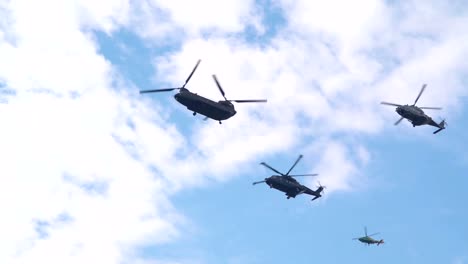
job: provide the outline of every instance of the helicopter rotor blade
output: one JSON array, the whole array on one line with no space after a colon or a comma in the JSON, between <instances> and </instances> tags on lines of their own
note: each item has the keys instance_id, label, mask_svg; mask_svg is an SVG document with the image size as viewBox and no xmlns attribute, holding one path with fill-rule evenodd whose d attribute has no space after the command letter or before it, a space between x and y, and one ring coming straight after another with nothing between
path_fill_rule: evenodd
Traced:
<instances>
[{"instance_id":1,"label":"helicopter rotor blade","mask_svg":"<svg viewBox=\"0 0 468 264\"><path fill-rule=\"evenodd\" d=\"M425 89L427 85L428 84L423 84L423 85L413 105L414 107L421 96Z\"/></svg>"},{"instance_id":2,"label":"helicopter rotor blade","mask_svg":"<svg viewBox=\"0 0 468 264\"><path fill-rule=\"evenodd\" d=\"M405 117L402 117L394 123L394 125L398 125L404 118Z\"/></svg>"},{"instance_id":3,"label":"helicopter rotor blade","mask_svg":"<svg viewBox=\"0 0 468 264\"><path fill-rule=\"evenodd\" d=\"M397 106L401 106L403 105L393 103L385 102L381 102L381 104L386 105L395 106L399 107Z\"/></svg>"},{"instance_id":4,"label":"helicopter rotor blade","mask_svg":"<svg viewBox=\"0 0 468 264\"><path fill-rule=\"evenodd\" d=\"M250 103L254 102L252 103L259 102L265 102L266 104L267 100L265 99L252 99L248 100L228 100L231 101L239 103Z\"/></svg>"},{"instance_id":5,"label":"helicopter rotor blade","mask_svg":"<svg viewBox=\"0 0 468 264\"><path fill-rule=\"evenodd\" d=\"M181 88L185 88L185 87L189 81L199 65L201 61L200 59L199 59L196 64L192 71L186 80L184 84Z\"/></svg>"},{"instance_id":6,"label":"helicopter rotor blade","mask_svg":"<svg viewBox=\"0 0 468 264\"><path fill-rule=\"evenodd\" d=\"M285 175L289 175L289 174L292 170L297 164L300 160L300 158L301 160L303 156L302 154L300 155L299 156L295 162L289 170Z\"/></svg>"},{"instance_id":7,"label":"helicopter rotor blade","mask_svg":"<svg viewBox=\"0 0 468 264\"><path fill-rule=\"evenodd\" d=\"M378 231L377 233L375 233L367 236L371 237L375 235L380 234Z\"/></svg>"},{"instance_id":8,"label":"helicopter rotor blade","mask_svg":"<svg viewBox=\"0 0 468 264\"><path fill-rule=\"evenodd\" d=\"M225 93L220 84L216 76L216 75L213 74L212 76L219 90L226 101L227 101L227 98L225 97Z\"/></svg>"},{"instance_id":9,"label":"helicopter rotor blade","mask_svg":"<svg viewBox=\"0 0 468 264\"><path fill-rule=\"evenodd\" d=\"M427 109L438 110L442 110L442 108L440 107L418 107L421 109Z\"/></svg>"},{"instance_id":10,"label":"helicopter rotor blade","mask_svg":"<svg viewBox=\"0 0 468 264\"><path fill-rule=\"evenodd\" d=\"M367 237L367 227L365 225L364 230L365 230L365 234Z\"/></svg>"},{"instance_id":11,"label":"helicopter rotor blade","mask_svg":"<svg viewBox=\"0 0 468 264\"><path fill-rule=\"evenodd\" d=\"M172 91L177 89L181 89L179 88L162 88L164 89L159 89L145 90L141 90L140 93L141 94L145 93L160 92Z\"/></svg>"},{"instance_id":12,"label":"helicopter rotor blade","mask_svg":"<svg viewBox=\"0 0 468 264\"><path fill-rule=\"evenodd\" d=\"M320 174L302 174L300 175L288 175L291 177L300 177L313 176L317 176Z\"/></svg>"},{"instance_id":13,"label":"helicopter rotor blade","mask_svg":"<svg viewBox=\"0 0 468 264\"><path fill-rule=\"evenodd\" d=\"M260 165L262 165L279 174L280 175L284 176L284 174L278 171L270 166L264 162L261 162Z\"/></svg>"},{"instance_id":14,"label":"helicopter rotor blade","mask_svg":"<svg viewBox=\"0 0 468 264\"><path fill-rule=\"evenodd\" d=\"M257 185L256 184L267 182L265 180L261 181L253 182L253 185Z\"/></svg>"}]
</instances>

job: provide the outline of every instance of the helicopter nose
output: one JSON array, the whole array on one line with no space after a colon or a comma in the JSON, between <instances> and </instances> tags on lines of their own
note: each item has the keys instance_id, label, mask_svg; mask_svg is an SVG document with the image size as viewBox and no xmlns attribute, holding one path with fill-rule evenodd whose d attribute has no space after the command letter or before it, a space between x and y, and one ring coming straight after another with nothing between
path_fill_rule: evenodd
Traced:
<instances>
[{"instance_id":1,"label":"helicopter nose","mask_svg":"<svg viewBox=\"0 0 468 264\"><path fill-rule=\"evenodd\" d=\"M180 95L178 93L174 95L175 100L179 101L180 99Z\"/></svg>"}]
</instances>

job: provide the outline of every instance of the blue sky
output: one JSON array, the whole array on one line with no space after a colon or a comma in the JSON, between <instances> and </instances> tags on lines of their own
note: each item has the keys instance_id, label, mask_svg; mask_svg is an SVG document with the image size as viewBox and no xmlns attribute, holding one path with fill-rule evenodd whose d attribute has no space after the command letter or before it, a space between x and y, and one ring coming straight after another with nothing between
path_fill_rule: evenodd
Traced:
<instances>
[{"instance_id":1,"label":"blue sky","mask_svg":"<svg viewBox=\"0 0 468 264\"><path fill-rule=\"evenodd\" d=\"M468 166L466 109L468 68L465 26L468 21L467 7L434 0L426 3L370 0L352 4L303 0L292 1L206 0L198 3L179 1L122 1L106 0L99 3L65 1L59 5L52 0L32 7L26 2L7 3L0 13L0 81L0 117L5 124L0 146L0 158L6 162L1 170L0 205L6 216L0 222L1 263L36 263L43 260L52 263L181 263L359 263L363 261L385 263L468 263L468 216L466 208L468 179L465 172ZM216 73L229 99L268 98L268 104L236 105L237 115L221 124L194 116L172 98L174 93L139 95L138 90L181 85L198 59L203 61L187 87L216 101L222 99L210 76ZM318 181L327 186L324 197L313 202L304 194L288 201L283 194L264 185L250 184L272 174L258 163L264 161L281 171L287 171L299 154L305 154L294 173L320 173L319 177L300 180L314 189ZM445 107L440 112L426 110L436 120L447 118L449 128L434 136L434 128L426 126L414 128L406 121L394 126L398 117L393 108L380 105L380 101L412 104L423 82L429 85L417 105ZM363 235L363 226L386 242L380 246L366 246L351 239ZM47 20L36 15L46 13Z\"/></svg>"},{"instance_id":2,"label":"blue sky","mask_svg":"<svg viewBox=\"0 0 468 264\"><path fill-rule=\"evenodd\" d=\"M172 199L176 207L188 217L193 225L180 240L163 246L145 246L140 250L146 259L173 259L182 261L193 260L203 263L306 263L314 262L327 263L358 263L364 261L387 263L455 263L468 261L468 230L466 224L468 220L464 203L468 198L464 189L468 181L464 173L468 163L464 146L468 139L464 132L468 127L462 120L467 111L462 111L446 131L436 136L431 135L431 128L423 127L415 128L430 136L409 133L403 127L411 127L407 122L396 128L388 125L380 135L359 136L354 139L364 144L371 151L372 159L362 172L366 179L365 186L354 188L345 192L335 193L322 202L310 203L310 197L299 197L295 200L286 200L283 194L263 186L251 187L251 182L269 176L269 172L259 166L246 173L236 173L236 178L227 182L209 184L205 187L185 190L175 195ZM177 51L180 46L155 50L145 46L144 41L127 32L118 32L110 36L98 32L98 38L102 53L121 70L125 77L143 88L149 84L143 73L150 73L153 69L145 56L164 56L168 53ZM388 243L378 248L368 248L350 239L362 235L364 226L368 226L370 232L382 232L377 237L385 239ZM276 153L268 162L285 171L304 147L298 146L282 153ZM283 22L277 11L267 8L264 22L268 32L281 26ZM180 106L171 121L183 128L185 122L201 122L197 120L186 120L192 117ZM248 45L263 45L264 38L258 39L248 30L236 37L247 41ZM171 94L165 95L161 94L151 98L166 107L173 103ZM378 51L375 55L384 65L389 64L387 55ZM125 55L117 46L124 42L133 52ZM301 163L296 169L297 172L308 172ZM413 97L408 98L408 103L417 95L418 87L413 87ZM390 63L387 70L392 71L398 66ZM251 162L254 166L262 160L253 158ZM312 157L306 156L302 163L306 163ZM157 86L161 83L155 82L150 86ZM386 110L393 113L393 107ZM441 114L433 113L435 118Z\"/></svg>"}]
</instances>

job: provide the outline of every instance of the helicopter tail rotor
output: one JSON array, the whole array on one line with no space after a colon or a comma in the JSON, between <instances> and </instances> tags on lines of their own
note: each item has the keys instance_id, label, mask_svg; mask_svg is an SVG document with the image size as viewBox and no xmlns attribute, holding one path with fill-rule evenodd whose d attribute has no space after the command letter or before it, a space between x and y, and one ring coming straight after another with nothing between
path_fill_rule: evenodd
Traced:
<instances>
[{"instance_id":1,"label":"helicopter tail rotor","mask_svg":"<svg viewBox=\"0 0 468 264\"><path fill-rule=\"evenodd\" d=\"M325 190L326 186L322 186L319 181L319 186L317 186L317 190L314 190L316 191L312 194L315 196L311 201L313 201L323 196L322 195L324 192L324 188Z\"/></svg>"},{"instance_id":2,"label":"helicopter tail rotor","mask_svg":"<svg viewBox=\"0 0 468 264\"><path fill-rule=\"evenodd\" d=\"M444 118L438 125L439 129L433 132L433 134L437 134L438 133L446 128L447 124Z\"/></svg>"},{"instance_id":3,"label":"helicopter tail rotor","mask_svg":"<svg viewBox=\"0 0 468 264\"><path fill-rule=\"evenodd\" d=\"M322 186L319 180L318 182L319 186L316 187L319 189L316 189L321 191L319 191L320 195L322 193L324 193L324 189L328 188L326 186Z\"/></svg>"},{"instance_id":4,"label":"helicopter tail rotor","mask_svg":"<svg viewBox=\"0 0 468 264\"><path fill-rule=\"evenodd\" d=\"M439 127L440 125L441 127L446 128L448 125L445 119L441 119L443 120L439 123Z\"/></svg>"},{"instance_id":5,"label":"helicopter tail rotor","mask_svg":"<svg viewBox=\"0 0 468 264\"><path fill-rule=\"evenodd\" d=\"M377 246L379 246L379 245L384 243L384 241L382 238L381 240L377 242Z\"/></svg>"}]
</instances>

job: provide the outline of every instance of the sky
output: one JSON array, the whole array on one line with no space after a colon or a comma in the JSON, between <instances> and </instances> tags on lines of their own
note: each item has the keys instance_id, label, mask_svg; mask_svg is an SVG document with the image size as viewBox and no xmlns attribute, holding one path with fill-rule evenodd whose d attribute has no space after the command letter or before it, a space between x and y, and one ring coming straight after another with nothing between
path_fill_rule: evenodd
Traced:
<instances>
[{"instance_id":1,"label":"sky","mask_svg":"<svg viewBox=\"0 0 468 264\"><path fill-rule=\"evenodd\" d=\"M46 0L40 1L0 0L0 119L2 123L0 142L0 263L119 263L155 264L360 263L364 262L468 264L468 212L466 208L468 179L468 121L468 85L467 40L468 7L464 1L397 1L365 0L352 2L303 0L131 0ZM222 99L210 75L216 74L229 99L268 98L267 104L235 104L237 114L222 124L196 116L173 99L174 92L139 95L139 90L181 86L199 58L202 62L186 88L214 100ZM314 189L319 182L327 187L323 197L313 202L304 194L289 200L279 191L251 183L272 175L258 163L264 161L281 171L287 171L299 154L304 154L294 173L319 173L319 177L301 178L302 183ZM449 127L435 136L430 126L413 127L408 122L392 125L399 118L394 108L379 104L383 101L412 105L422 85L428 86L417 105L443 107L443 111L426 110L437 122L445 118ZM370 247L351 239L363 235L365 226L386 244Z\"/></svg>"}]
</instances>

